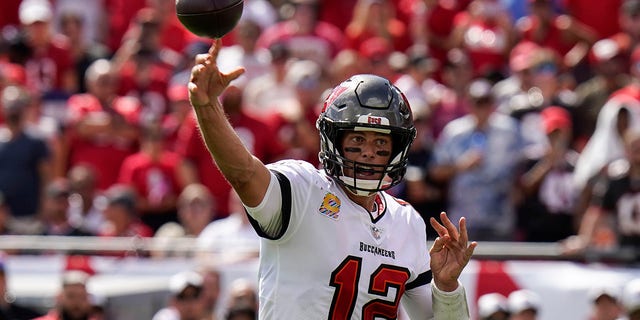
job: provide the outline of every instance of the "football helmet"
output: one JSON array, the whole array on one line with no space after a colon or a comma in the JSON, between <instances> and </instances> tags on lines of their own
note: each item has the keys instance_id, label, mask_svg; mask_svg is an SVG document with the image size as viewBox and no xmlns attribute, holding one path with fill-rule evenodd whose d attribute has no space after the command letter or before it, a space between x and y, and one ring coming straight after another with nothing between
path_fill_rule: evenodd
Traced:
<instances>
[{"instance_id":1,"label":"football helmet","mask_svg":"<svg viewBox=\"0 0 640 320\"><path fill-rule=\"evenodd\" d=\"M335 87L326 99L321 113L316 124L320 134L321 149L319 153L319 159L326 173L354 193L358 195L370 195L379 191L388 189L402 181L407 165L408 151L416 135L411 109L405 97L400 90L384 78L374 75L362 74L353 76ZM344 133L349 131L374 131L390 134L392 138L392 152L389 163L385 165L375 165L349 160L343 155L341 143ZM365 168L381 177L375 180L356 179L356 170ZM352 169L353 175L345 176L345 169Z\"/></svg>"}]
</instances>

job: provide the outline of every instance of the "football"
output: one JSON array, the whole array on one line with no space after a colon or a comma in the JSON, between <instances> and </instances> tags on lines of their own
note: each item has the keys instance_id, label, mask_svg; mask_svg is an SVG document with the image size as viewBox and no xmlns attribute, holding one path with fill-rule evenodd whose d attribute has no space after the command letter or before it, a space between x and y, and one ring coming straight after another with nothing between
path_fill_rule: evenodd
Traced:
<instances>
[{"instance_id":1,"label":"football","mask_svg":"<svg viewBox=\"0 0 640 320\"><path fill-rule=\"evenodd\" d=\"M176 13L179 20L188 30L196 35L213 39L220 38L231 31L237 24L242 14L243 8L243 0L176 0Z\"/></svg>"}]
</instances>

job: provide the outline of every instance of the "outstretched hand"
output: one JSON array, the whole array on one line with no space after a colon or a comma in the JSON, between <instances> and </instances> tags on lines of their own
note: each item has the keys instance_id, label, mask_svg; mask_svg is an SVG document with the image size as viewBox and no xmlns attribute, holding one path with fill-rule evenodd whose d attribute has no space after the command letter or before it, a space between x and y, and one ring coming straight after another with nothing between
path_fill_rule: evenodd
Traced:
<instances>
[{"instance_id":1,"label":"outstretched hand","mask_svg":"<svg viewBox=\"0 0 640 320\"><path fill-rule=\"evenodd\" d=\"M437 231L438 235L430 250L430 262L435 284L440 289L444 291L452 291L456 289L458 285L458 279L462 271L469 261L477 245L475 241L468 244L468 237L465 217L461 218L459 222L459 231L456 227L443 211L440 215L441 225L433 216L430 220L432 227Z\"/></svg>"},{"instance_id":2,"label":"outstretched hand","mask_svg":"<svg viewBox=\"0 0 640 320\"><path fill-rule=\"evenodd\" d=\"M239 68L229 73L222 73L218 68L216 61L222 44L220 39L216 39L206 54L200 54L195 57L195 66L192 68L190 81L188 85L190 101L194 107L208 105L214 103L219 95L225 90L229 83L244 73L244 68Z\"/></svg>"}]
</instances>

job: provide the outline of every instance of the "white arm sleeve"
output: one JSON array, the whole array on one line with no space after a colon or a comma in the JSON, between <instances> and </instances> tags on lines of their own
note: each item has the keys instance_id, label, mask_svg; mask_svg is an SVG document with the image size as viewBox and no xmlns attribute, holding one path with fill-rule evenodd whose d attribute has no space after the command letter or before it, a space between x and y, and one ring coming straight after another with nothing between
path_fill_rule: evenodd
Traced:
<instances>
[{"instance_id":1,"label":"white arm sleeve","mask_svg":"<svg viewBox=\"0 0 640 320\"><path fill-rule=\"evenodd\" d=\"M466 297L466 293L462 283L458 282L458 288L451 292L445 292L436 287L435 283L432 279L431 285L433 312L434 319L441 320L465 320L470 319L468 306Z\"/></svg>"},{"instance_id":2,"label":"white arm sleeve","mask_svg":"<svg viewBox=\"0 0 640 320\"><path fill-rule=\"evenodd\" d=\"M245 205L247 212L253 219L257 221L262 231L268 235L273 237L280 233L282 226L282 192L277 178L273 172L270 172L271 176L270 182L266 192L262 201L257 207L249 207Z\"/></svg>"}]
</instances>

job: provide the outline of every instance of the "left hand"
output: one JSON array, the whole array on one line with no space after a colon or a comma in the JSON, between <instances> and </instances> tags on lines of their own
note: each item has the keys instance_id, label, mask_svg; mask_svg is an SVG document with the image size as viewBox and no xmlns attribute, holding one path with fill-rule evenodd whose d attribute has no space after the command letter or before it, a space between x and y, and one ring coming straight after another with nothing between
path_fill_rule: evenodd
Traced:
<instances>
[{"instance_id":1,"label":"left hand","mask_svg":"<svg viewBox=\"0 0 640 320\"><path fill-rule=\"evenodd\" d=\"M469 261L477 245L475 241L468 245L468 236L466 226L466 220L463 216L459 222L459 231L443 211L440 215L441 225L433 216L430 220L431 225L437 232L439 236L434 242L430 250L430 263L436 287L444 291L454 291L458 286L458 278L462 271Z\"/></svg>"}]
</instances>

